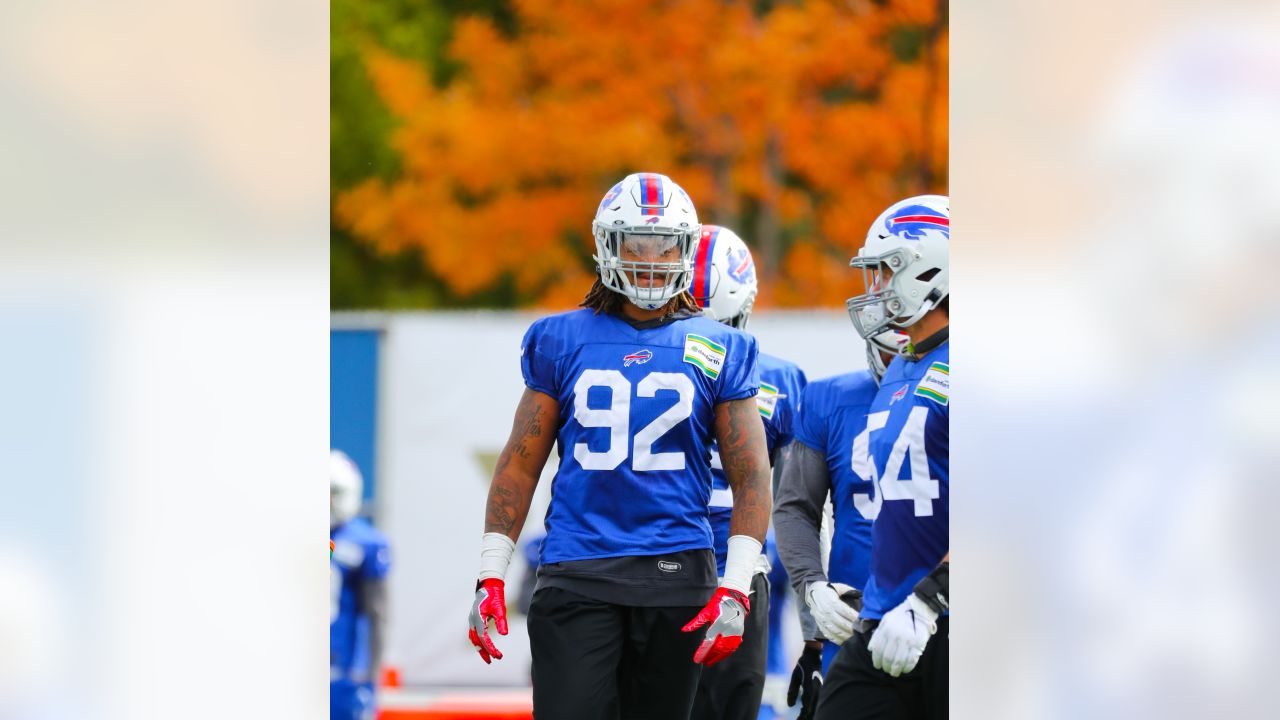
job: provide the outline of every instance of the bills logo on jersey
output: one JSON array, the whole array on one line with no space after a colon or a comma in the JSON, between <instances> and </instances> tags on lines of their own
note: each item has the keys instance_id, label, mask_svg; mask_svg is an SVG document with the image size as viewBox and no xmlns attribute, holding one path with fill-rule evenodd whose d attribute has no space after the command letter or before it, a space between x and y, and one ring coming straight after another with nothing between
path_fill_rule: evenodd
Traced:
<instances>
[{"instance_id":1,"label":"bills logo on jersey","mask_svg":"<svg viewBox=\"0 0 1280 720\"><path fill-rule=\"evenodd\" d=\"M912 205L900 209L886 222L893 233L911 239L922 239L927 232L940 232L949 238L949 218L940 214L935 210L923 205Z\"/></svg>"},{"instance_id":2,"label":"bills logo on jersey","mask_svg":"<svg viewBox=\"0 0 1280 720\"><path fill-rule=\"evenodd\" d=\"M727 271L730 277L740 284L745 284L754 281L755 275L754 264L749 252L743 247L729 253L727 265Z\"/></svg>"},{"instance_id":3,"label":"bills logo on jersey","mask_svg":"<svg viewBox=\"0 0 1280 720\"><path fill-rule=\"evenodd\" d=\"M891 396L890 405L891 405L902 399L906 394L909 387L905 385L897 391Z\"/></svg>"},{"instance_id":4,"label":"bills logo on jersey","mask_svg":"<svg viewBox=\"0 0 1280 720\"><path fill-rule=\"evenodd\" d=\"M629 367L633 364L643 364L652 359L653 353L647 348L634 353L625 355L623 359L624 367Z\"/></svg>"}]
</instances>

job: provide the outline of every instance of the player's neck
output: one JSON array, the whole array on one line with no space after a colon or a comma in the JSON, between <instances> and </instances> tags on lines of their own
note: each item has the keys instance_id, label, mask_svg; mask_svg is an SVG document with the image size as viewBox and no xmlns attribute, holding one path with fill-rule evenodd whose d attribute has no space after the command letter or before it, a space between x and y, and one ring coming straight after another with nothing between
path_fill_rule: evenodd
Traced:
<instances>
[{"instance_id":1,"label":"player's neck","mask_svg":"<svg viewBox=\"0 0 1280 720\"><path fill-rule=\"evenodd\" d=\"M907 328L905 330L910 339L912 345L917 345L948 326L949 320L947 313L941 309L933 309L924 315L918 322Z\"/></svg>"}]
</instances>

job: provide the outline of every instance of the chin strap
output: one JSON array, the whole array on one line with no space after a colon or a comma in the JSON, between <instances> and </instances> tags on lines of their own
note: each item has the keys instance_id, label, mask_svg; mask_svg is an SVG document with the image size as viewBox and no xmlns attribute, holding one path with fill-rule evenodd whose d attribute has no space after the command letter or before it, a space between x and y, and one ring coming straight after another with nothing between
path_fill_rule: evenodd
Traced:
<instances>
[{"instance_id":1,"label":"chin strap","mask_svg":"<svg viewBox=\"0 0 1280 720\"><path fill-rule=\"evenodd\" d=\"M701 316L701 313L681 308L667 314L661 317L643 321L636 321L627 316L624 312L620 311L613 313L615 317L620 319L638 330L643 330L657 328L678 320Z\"/></svg>"},{"instance_id":2,"label":"chin strap","mask_svg":"<svg viewBox=\"0 0 1280 720\"><path fill-rule=\"evenodd\" d=\"M917 344L913 343L909 343L906 349L906 355L912 359L916 360L932 351L948 340L949 334L949 326L947 326Z\"/></svg>"}]
</instances>

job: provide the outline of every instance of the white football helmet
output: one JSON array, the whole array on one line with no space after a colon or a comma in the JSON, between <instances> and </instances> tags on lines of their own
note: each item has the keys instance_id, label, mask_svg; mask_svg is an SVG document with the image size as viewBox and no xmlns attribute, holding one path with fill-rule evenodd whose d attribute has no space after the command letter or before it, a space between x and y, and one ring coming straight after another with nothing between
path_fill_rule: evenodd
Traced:
<instances>
[{"instance_id":1,"label":"white football helmet","mask_svg":"<svg viewBox=\"0 0 1280 720\"><path fill-rule=\"evenodd\" d=\"M849 299L846 306L859 335L868 340L890 327L903 328L911 326L949 295L949 200L946 196L922 195L899 201L883 212L872 225L864 244L849 265L862 269L867 292Z\"/></svg>"},{"instance_id":2,"label":"white football helmet","mask_svg":"<svg viewBox=\"0 0 1280 720\"><path fill-rule=\"evenodd\" d=\"M646 310L657 310L689 288L693 273L693 260L700 233L700 226L693 203L686 192L665 175L653 173L636 173L628 176L611 188L601 201L592 226L597 252L594 257L602 283L608 288L623 295L634 304Z\"/></svg>"},{"instance_id":3,"label":"white football helmet","mask_svg":"<svg viewBox=\"0 0 1280 720\"><path fill-rule=\"evenodd\" d=\"M358 513L362 503L363 483L361 474L358 468L346 454L339 450L331 450L330 465L331 517L331 528L341 526L355 517Z\"/></svg>"},{"instance_id":4,"label":"white football helmet","mask_svg":"<svg viewBox=\"0 0 1280 720\"><path fill-rule=\"evenodd\" d=\"M739 329L745 329L758 291L758 286L753 258L744 241L732 230L714 225L702 225L701 235L695 258L693 279L690 292L706 315L718 321Z\"/></svg>"}]
</instances>

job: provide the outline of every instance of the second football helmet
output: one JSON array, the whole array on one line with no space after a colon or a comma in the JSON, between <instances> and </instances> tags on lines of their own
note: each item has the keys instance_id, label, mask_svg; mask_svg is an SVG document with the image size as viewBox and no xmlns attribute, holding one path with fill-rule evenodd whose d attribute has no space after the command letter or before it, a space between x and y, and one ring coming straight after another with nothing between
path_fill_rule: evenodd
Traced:
<instances>
[{"instance_id":1,"label":"second football helmet","mask_svg":"<svg viewBox=\"0 0 1280 720\"><path fill-rule=\"evenodd\" d=\"M744 241L733 230L713 225L703 225L694 263L694 273L690 292L706 314L718 321L739 329L745 329L758 291L758 285L753 258Z\"/></svg>"},{"instance_id":2,"label":"second football helmet","mask_svg":"<svg viewBox=\"0 0 1280 720\"><path fill-rule=\"evenodd\" d=\"M665 175L654 173L638 173L629 175L611 188L601 201L592 226L597 252L594 257L602 283L608 288L623 295L634 304L646 310L659 309L690 287L693 275L693 261L701 230L693 203L686 192Z\"/></svg>"},{"instance_id":3,"label":"second football helmet","mask_svg":"<svg viewBox=\"0 0 1280 720\"><path fill-rule=\"evenodd\" d=\"M330 465L331 527L337 527L353 519L358 513L362 502L363 486L362 476L358 468L346 454L339 450L331 450Z\"/></svg>"},{"instance_id":4,"label":"second football helmet","mask_svg":"<svg viewBox=\"0 0 1280 720\"><path fill-rule=\"evenodd\" d=\"M860 336L868 340L890 327L903 328L911 326L949 295L949 198L936 195L922 195L900 201L887 208L873 223L863 246L849 264L853 267L862 269L867 292L849 299L845 305Z\"/></svg>"}]
</instances>

